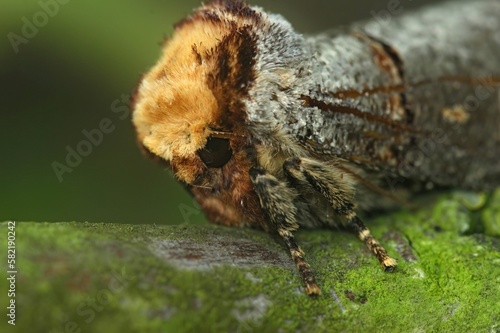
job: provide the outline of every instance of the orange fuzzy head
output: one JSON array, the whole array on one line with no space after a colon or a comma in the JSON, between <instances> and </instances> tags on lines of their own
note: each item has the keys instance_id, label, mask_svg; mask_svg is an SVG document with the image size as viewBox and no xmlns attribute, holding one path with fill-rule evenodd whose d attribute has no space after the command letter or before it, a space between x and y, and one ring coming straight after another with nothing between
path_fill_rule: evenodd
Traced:
<instances>
[{"instance_id":1,"label":"orange fuzzy head","mask_svg":"<svg viewBox=\"0 0 500 333\"><path fill-rule=\"evenodd\" d=\"M197 10L193 15L176 25L174 34L164 47L163 54L159 61L143 78L138 87L134 102L133 122L136 128L139 144L149 153L169 163L176 177L189 187L202 206L209 219L217 223L230 224L243 224L248 222L244 215L252 214L259 218L262 214L247 173L256 157L248 149L249 139L244 125L246 115L242 102L255 78L254 67L256 52L256 37L252 29L261 21L261 14L241 2L214 1Z\"/></svg>"}]
</instances>

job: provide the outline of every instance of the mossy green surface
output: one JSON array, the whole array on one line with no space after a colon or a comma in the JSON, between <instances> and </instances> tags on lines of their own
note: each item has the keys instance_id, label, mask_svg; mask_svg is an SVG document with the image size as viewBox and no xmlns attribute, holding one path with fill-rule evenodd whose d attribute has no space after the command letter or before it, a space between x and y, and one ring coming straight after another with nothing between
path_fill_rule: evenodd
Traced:
<instances>
[{"instance_id":1,"label":"mossy green surface","mask_svg":"<svg viewBox=\"0 0 500 333\"><path fill-rule=\"evenodd\" d=\"M16 326L8 325L6 315L8 283L4 277L0 281L0 306L3 310L0 332L288 332L500 332L500 245L499 224L500 190L486 198L483 206L471 208L456 194L448 194L437 197L416 211L401 211L370 219L369 227L391 254L397 258L399 265L395 273L384 273L362 244L349 232L321 230L298 232L297 237L324 293L318 299L310 299L304 294L300 279L283 246L272 237L260 231L212 226L175 226L17 222L16 227ZM0 226L2 252L6 254L8 225L3 222ZM6 273L7 267L4 254L2 268Z\"/></svg>"}]
</instances>

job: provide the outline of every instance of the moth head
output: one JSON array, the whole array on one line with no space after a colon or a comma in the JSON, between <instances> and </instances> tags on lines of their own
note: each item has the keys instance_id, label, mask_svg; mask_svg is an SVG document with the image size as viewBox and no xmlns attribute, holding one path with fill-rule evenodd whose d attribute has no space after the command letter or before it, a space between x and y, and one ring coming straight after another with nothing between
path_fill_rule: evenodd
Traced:
<instances>
[{"instance_id":1,"label":"moth head","mask_svg":"<svg viewBox=\"0 0 500 333\"><path fill-rule=\"evenodd\" d=\"M149 152L170 164L177 178L190 185L200 183L200 177L205 177L205 183L216 182L212 171L220 173L220 169L226 167L236 156L235 152L243 145L245 135L244 130L245 113L242 101L248 94L248 90L254 80L254 60L256 52L256 36L254 29L261 19L261 14L242 3L229 1L214 1L197 10L189 17L176 25L174 34L165 44L160 60L144 77L138 87L134 102L133 122L136 129L139 143Z\"/></svg>"}]
</instances>

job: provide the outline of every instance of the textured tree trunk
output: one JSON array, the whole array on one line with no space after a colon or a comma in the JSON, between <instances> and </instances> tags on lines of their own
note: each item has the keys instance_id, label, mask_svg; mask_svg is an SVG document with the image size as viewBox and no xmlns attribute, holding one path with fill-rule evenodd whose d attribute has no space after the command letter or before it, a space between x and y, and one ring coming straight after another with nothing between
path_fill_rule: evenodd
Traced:
<instances>
[{"instance_id":1,"label":"textured tree trunk","mask_svg":"<svg viewBox=\"0 0 500 333\"><path fill-rule=\"evenodd\" d=\"M433 206L425 205L417 212L400 212L375 219L371 228L400 263L396 274L385 274L375 264L375 259L350 232L303 231L297 234L312 265L317 268L318 281L323 285L323 295L316 300L305 296L300 278L283 247L266 233L248 229L228 228L211 225L197 226L170 226L70 223L16 223L16 281L15 286L16 326L8 325L9 281L5 278L6 264L0 280L0 305L3 313L0 325L1 332L234 332L341 332L377 331L396 332L496 332L500 326L500 292L498 288L498 271L500 263L500 191L496 190L484 206L485 195L442 195ZM6 251L8 225L6 221L0 224L0 250Z\"/></svg>"}]
</instances>

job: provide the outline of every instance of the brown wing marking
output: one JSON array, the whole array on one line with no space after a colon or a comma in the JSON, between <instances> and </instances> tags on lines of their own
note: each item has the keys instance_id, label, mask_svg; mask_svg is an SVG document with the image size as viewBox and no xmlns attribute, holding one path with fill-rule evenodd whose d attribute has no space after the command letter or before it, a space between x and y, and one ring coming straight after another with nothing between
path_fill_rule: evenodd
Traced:
<instances>
[{"instance_id":1,"label":"brown wing marking","mask_svg":"<svg viewBox=\"0 0 500 333\"><path fill-rule=\"evenodd\" d=\"M320 100L305 95L301 95L300 99L303 101L303 105L307 107L316 107L321 110L353 115L353 116L369 121L380 123L400 131L405 132L413 133L417 134L422 132L411 127L412 126L395 121L389 118L364 112L355 108L349 107L344 105L340 105L330 104Z\"/></svg>"},{"instance_id":2,"label":"brown wing marking","mask_svg":"<svg viewBox=\"0 0 500 333\"><path fill-rule=\"evenodd\" d=\"M500 77L491 76L485 77L450 76L445 76L432 79L428 79L413 83L400 84L362 89L364 90L348 90L338 91L329 95L340 100L349 98L352 99L379 94L387 94L407 91L411 89L416 88L430 84L441 83L461 83L476 86L487 86L496 87L500 86Z\"/></svg>"}]
</instances>

